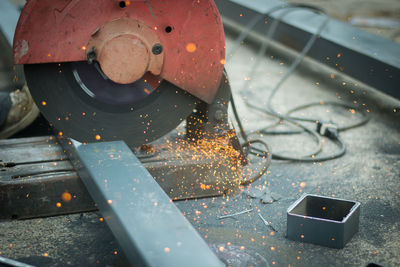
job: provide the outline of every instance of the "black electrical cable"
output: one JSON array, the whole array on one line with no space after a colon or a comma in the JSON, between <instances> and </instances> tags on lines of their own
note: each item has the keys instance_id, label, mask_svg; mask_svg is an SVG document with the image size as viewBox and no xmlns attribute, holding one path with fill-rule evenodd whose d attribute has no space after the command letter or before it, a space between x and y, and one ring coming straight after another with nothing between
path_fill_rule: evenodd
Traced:
<instances>
[{"instance_id":1,"label":"black electrical cable","mask_svg":"<svg viewBox=\"0 0 400 267\"><path fill-rule=\"evenodd\" d=\"M266 172L270 165L272 160L272 154L270 149L267 143L263 141L258 139L249 141L246 133L239 117L233 97L231 95L231 103L234 115L239 127L241 135L246 142L241 146L247 150L247 154L252 154L261 157L265 158L266 160L261 170L255 175L248 179L245 180L240 184L245 185L250 184L258 179ZM247 36L249 31L266 15L261 15L252 19L247 26L247 30L242 32L235 42L234 45L234 49L232 53L227 53L232 57L235 51L236 52L238 47ZM301 127L305 130L309 132L314 135L317 140L319 145L317 151L318 152L322 150L322 145L319 136L311 131L305 127ZM285 8L294 7L294 6L283 5L281 6L277 6L271 9L267 14L270 14L274 12ZM259 52L259 58L264 55L267 49L267 43L264 41L262 47ZM269 31L269 38L271 38L273 32L275 31L278 24L278 20L275 20L271 27L273 31ZM251 146L256 143L264 145L265 149L264 151L258 149ZM303 5L295 5L298 7L303 7ZM258 152L253 152L252 149L256 151ZM253 70L255 69L253 65ZM315 153L313 151L312 155Z\"/></svg>"},{"instance_id":2,"label":"black electrical cable","mask_svg":"<svg viewBox=\"0 0 400 267\"><path fill-rule=\"evenodd\" d=\"M304 157L310 156L314 156L319 153L322 149L322 144L320 136L315 132L303 125L300 125L295 121L288 119L287 121L301 128L312 135L316 140L318 145L316 149L309 154ZM260 49L259 50L256 62L253 65L250 76L251 77L261 60L266 51L268 46L268 42L264 41ZM267 39L271 39L279 23L279 19L275 19L267 33ZM278 10L282 9L291 8L295 8L304 7L304 5L298 6L290 5L288 6L284 5L282 6L278 6L271 9L268 13L269 14ZM235 42L235 47L242 42L248 34L241 34ZM311 38L308 44L307 48L311 47L310 42L316 41ZM254 21L250 21L250 26L254 27L255 24ZM324 28L321 26L318 31L315 35L319 34L320 31ZM317 8L316 8L314 9L318 12L324 12ZM235 116L238 123L240 120L238 116ZM278 113L274 112L273 113L274 116L279 115ZM239 125L240 131L243 132L241 125ZM247 83L244 86L245 90L247 87ZM323 26L325 26L327 20L326 20ZM246 32L247 32L251 29L248 28ZM285 14L288 12L284 13Z\"/></svg>"},{"instance_id":3,"label":"black electrical cable","mask_svg":"<svg viewBox=\"0 0 400 267\"><path fill-rule=\"evenodd\" d=\"M260 170L254 175L250 178L242 181L240 185L247 185L259 179L268 169L272 161L272 154L270 153L270 149L267 143L259 139L255 139L257 140L251 140L242 145L244 148L248 147L249 154L251 154L261 158L265 159L265 163L262 166L261 170ZM258 149L252 146L257 143L258 143L264 146L264 150Z\"/></svg>"},{"instance_id":4,"label":"black electrical cable","mask_svg":"<svg viewBox=\"0 0 400 267\"><path fill-rule=\"evenodd\" d=\"M335 154L327 158L318 158L315 156L322 151L322 143L321 139L319 135L316 131L310 129L289 116L283 115L274 110L272 106L272 98L281 87L281 86L290 76L301 62L305 56L309 51L315 42L317 38L326 26L329 20L329 16L325 16L323 23L319 26L317 30L311 37L308 41L303 49L300 54L291 65L289 69L274 87L267 101L267 108L264 112L285 121L302 129L314 136L317 143L317 148L310 153L299 157L292 157L273 153L273 158L278 159L292 160L297 161L302 161L304 158L307 162L310 157L315 161L321 160L325 160L338 156ZM266 40L264 40L263 44L259 51L257 59L258 59L253 65L251 73L254 73L256 68L266 51ZM273 27L268 30L268 39L271 39L277 26ZM274 21L279 21L285 14L284 12L279 18ZM314 10L320 13L326 13L318 9ZM254 105L247 102L248 105L254 108ZM342 148L345 147L344 144L340 144Z\"/></svg>"},{"instance_id":5,"label":"black electrical cable","mask_svg":"<svg viewBox=\"0 0 400 267\"><path fill-rule=\"evenodd\" d=\"M265 159L265 162L262 167L260 171L259 171L254 175L248 179L241 181L241 185L247 185L254 182L262 176L268 169L272 161L272 156L271 151L269 145L265 142L259 139L252 140L248 140L247 134L244 129L239 116L237 110L233 97L231 95L231 105L234 115L239 127L240 132L242 137L246 142L241 145L245 152L247 156L251 154ZM257 143L264 146L264 150L260 150L252 146Z\"/></svg>"},{"instance_id":6,"label":"black electrical cable","mask_svg":"<svg viewBox=\"0 0 400 267\"><path fill-rule=\"evenodd\" d=\"M272 103L272 99L281 87L281 86L294 71L304 58L309 51L316 40L329 21L329 17L326 17L323 23L321 24L316 33L313 34L300 54L292 64L289 69L274 87L267 101L267 109L262 111L270 115L277 117L281 121L283 120L302 128L310 133L317 134L317 132L309 129L297 121L310 122L318 122L318 120L307 118L302 118L289 116L289 114L302 108L308 107L311 105L306 105L297 108L289 112L288 115L283 115L274 110ZM275 153L272 154L274 159L298 161L309 162L315 162L324 161L340 157L345 154L346 146L341 138L339 138L338 134L328 136L328 138L337 143L340 149L328 156L315 156L322 151L322 144L321 139L318 139L318 150L312 153L312 155L306 155L299 157L288 156ZM250 107L260 110L261 109L247 102ZM362 124L369 120L366 118L360 123ZM255 72L255 63L251 72ZM346 106L345 105L338 103L334 103L338 105ZM316 104L312 103L311 106ZM263 51L263 48L259 49ZM291 132L286 132L287 134Z\"/></svg>"},{"instance_id":7,"label":"black electrical cable","mask_svg":"<svg viewBox=\"0 0 400 267\"><path fill-rule=\"evenodd\" d=\"M355 128L361 126L365 124L369 121L370 117L368 113L361 109L356 106L337 102L331 101L324 101L322 102L314 102L303 105L298 106L288 111L287 114L289 115L292 113L305 109L315 106L337 106L349 109L350 110L358 111L358 113L362 115L362 119L360 121L353 123L349 125L342 126L338 126L337 129L339 131L344 131ZM292 118L296 120L302 120L306 118L304 118L291 116L291 119ZM316 119L307 119L308 121L317 123L320 120Z\"/></svg>"},{"instance_id":8,"label":"black electrical cable","mask_svg":"<svg viewBox=\"0 0 400 267\"><path fill-rule=\"evenodd\" d=\"M319 127L327 126L314 119L289 116L293 113L312 106L321 105L321 103L312 103L296 107L283 115L275 111L272 106L272 99L281 86L294 71L304 58L309 51L316 40L328 23L329 18L324 10L308 5L299 4L297 5L285 5L272 8L267 14L274 12L281 9L292 8L306 8L325 15L326 16L323 22L317 30L311 37L302 51L292 64L289 69L273 89L267 101L267 110L261 108L253 105L246 101L246 104L253 108L255 108L280 119L274 126L279 124L284 120L304 130L300 131L278 131L272 132L265 131L262 133L283 134L288 134L301 133L305 131L310 133L316 138L318 145L317 149L311 154L299 157L292 157L273 153L272 158L277 159L298 161L307 162L315 162L333 159L343 156L346 151L346 146L342 139L338 136L338 131L342 131L356 127L364 124L369 120L369 116L360 109L358 109L363 115L363 119L359 122L348 126L336 127L329 126L325 135L339 145L339 150L331 155L327 156L315 156L322 151L322 142L319 133L299 123L298 121L309 122L315 122ZM264 16L255 17L247 26L246 30L241 33L234 43L235 53L239 46L248 35L248 33ZM268 43L264 40L259 50L256 62L253 65L249 77L253 76L256 69L267 49ZM248 143L248 138L242 126L232 97L232 105L235 117L238 123L242 137ZM275 32L280 19L288 13L286 12L273 22L267 33L267 40L270 40ZM356 107L335 102L326 102L324 104L340 106L353 109L357 109ZM248 88L248 83L245 83L244 89Z\"/></svg>"},{"instance_id":9,"label":"black electrical cable","mask_svg":"<svg viewBox=\"0 0 400 267\"><path fill-rule=\"evenodd\" d=\"M357 113L362 115L362 119L359 121L348 125L342 126L338 126L337 129L339 132L349 130L365 124L369 121L370 117L367 112L355 106L337 102L329 101L325 101L323 102L316 102L310 103L303 105L298 106L288 111L286 114L289 115L295 112L315 106L337 106L349 109L349 110L353 110ZM296 130L280 131L274 131L268 130L275 127L281 125L281 119L275 123L258 130L251 132L252 133L258 133L272 135L287 135L305 133L301 130L295 131ZM296 120L301 120L307 122L318 123L321 119L312 119L292 116L290 117ZM265 113L266 111L265 109L254 106L251 107L255 109Z\"/></svg>"},{"instance_id":10,"label":"black electrical cable","mask_svg":"<svg viewBox=\"0 0 400 267\"><path fill-rule=\"evenodd\" d=\"M249 179L247 179L240 184L246 185L251 183L260 178L267 170L270 165L272 160L272 156L271 151L267 143L263 141L258 139L249 141L246 133L239 117L233 97L231 97L231 102L234 115L236 120L238 124L241 135L245 142L241 147L246 148L247 154L252 154L266 159L265 163L260 171L255 175ZM304 5L299 5L295 4L293 5L283 4L285 5L276 6L269 10L266 14L260 15L252 19L246 27L247 30L242 31L238 38L236 40L233 46L232 52L228 54L231 58L238 49L241 43L245 40L248 35L249 31L263 18L265 18L267 14L271 14L276 11L287 8L304 7ZM318 142L319 146L316 152L321 151L322 147L319 135L312 133L309 129L305 128L303 129L314 135ZM259 52L259 59L266 52L268 43L264 42ZM269 38L271 38L273 33L278 25L278 20L275 20L271 27L273 30L269 32ZM256 143L264 145L266 151L259 150L251 146ZM258 151L258 153L251 151L253 150ZM317 7L315 10L320 11ZM314 151L312 155L315 153Z\"/></svg>"}]
</instances>

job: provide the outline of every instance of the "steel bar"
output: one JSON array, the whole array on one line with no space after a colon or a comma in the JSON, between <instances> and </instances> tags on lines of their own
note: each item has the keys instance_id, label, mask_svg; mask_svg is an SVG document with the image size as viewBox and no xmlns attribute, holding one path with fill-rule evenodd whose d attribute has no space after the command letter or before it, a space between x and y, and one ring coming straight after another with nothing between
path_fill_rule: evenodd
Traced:
<instances>
[{"instance_id":1,"label":"steel bar","mask_svg":"<svg viewBox=\"0 0 400 267\"><path fill-rule=\"evenodd\" d=\"M138 266L224 266L201 237L164 192L123 141L83 144L73 140L64 144L74 165L93 199L96 203L105 220L122 248L131 265Z\"/></svg>"},{"instance_id":2,"label":"steel bar","mask_svg":"<svg viewBox=\"0 0 400 267\"><path fill-rule=\"evenodd\" d=\"M13 260L0 256L0 266L5 267L34 267L34 266L17 261Z\"/></svg>"},{"instance_id":3,"label":"steel bar","mask_svg":"<svg viewBox=\"0 0 400 267\"><path fill-rule=\"evenodd\" d=\"M353 27L347 24L331 18L326 27L309 52L308 56L326 65L344 73L395 98L400 98L400 91L398 87L400 83L400 58L396 55L400 55L400 45L392 41ZM260 0L249 1L243 0L215 0L221 13L225 26L242 29L258 16L265 16L252 28L252 32L259 36L264 36L273 21L279 18L285 10L277 11L269 15L268 12L275 7L289 5L281 0L272 0L268 1ZM291 10L292 11L281 19L276 32L272 39L297 51L301 51L310 37L317 29L324 19L322 15L306 9Z\"/></svg>"}]
</instances>

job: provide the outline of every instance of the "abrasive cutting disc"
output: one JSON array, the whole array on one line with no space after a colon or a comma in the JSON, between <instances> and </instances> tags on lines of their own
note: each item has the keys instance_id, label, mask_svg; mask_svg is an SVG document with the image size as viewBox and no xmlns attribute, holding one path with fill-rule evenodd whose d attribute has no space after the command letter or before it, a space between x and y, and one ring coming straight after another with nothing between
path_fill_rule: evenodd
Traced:
<instances>
[{"instance_id":1,"label":"abrasive cutting disc","mask_svg":"<svg viewBox=\"0 0 400 267\"><path fill-rule=\"evenodd\" d=\"M28 64L24 66L26 79L34 99L39 106L46 119L53 124L56 129L65 135L82 142L122 140L131 146L138 146L152 141L166 134L173 129L189 115L195 107L199 100L167 81L163 81L155 83L148 81L145 77L132 84L124 85L114 83L106 78L95 64L89 64L85 62L72 62L66 63Z\"/></svg>"}]
</instances>

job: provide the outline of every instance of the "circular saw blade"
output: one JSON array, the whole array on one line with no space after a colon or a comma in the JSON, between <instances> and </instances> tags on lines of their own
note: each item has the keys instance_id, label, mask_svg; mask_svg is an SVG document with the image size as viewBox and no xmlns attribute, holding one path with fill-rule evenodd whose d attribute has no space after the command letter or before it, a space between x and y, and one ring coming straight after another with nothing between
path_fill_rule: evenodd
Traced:
<instances>
[{"instance_id":1,"label":"circular saw blade","mask_svg":"<svg viewBox=\"0 0 400 267\"><path fill-rule=\"evenodd\" d=\"M96 67L85 62L73 62L69 63L31 64L24 66L26 79L32 95L44 116L57 130L62 131L64 135L82 142L124 140L129 146L136 146L153 141L166 134L173 129L189 115L195 107L199 100L167 81L162 81L157 88L144 79L138 81L133 84L124 86L116 84L104 77L97 77L91 68Z\"/></svg>"}]
</instances>

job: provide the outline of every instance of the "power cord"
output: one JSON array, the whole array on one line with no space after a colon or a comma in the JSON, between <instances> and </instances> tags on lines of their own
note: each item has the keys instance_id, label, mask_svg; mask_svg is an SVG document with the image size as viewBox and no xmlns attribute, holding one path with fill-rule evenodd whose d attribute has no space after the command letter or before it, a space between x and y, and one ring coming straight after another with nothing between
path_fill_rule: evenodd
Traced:
<instances>
[{"instance_id":1,"label":"power cord","mask_svg":"<svg viewBox=\"0 0 400 267\"><path fill-rule=\"evenodd\" d=\"M238 124L241 135L245 142L241 145L247 157L249 154L265 159L265 161L261 169L254 175L251 178L241 181L241 185L247 185L252 183L260 178L268 169L272 161L272 156L270 148L267 143L260 139L249 140L241 122L241 121L233 98L231 94L231 106L236 120ZM263 150L257 148L252 145L254 144L260 144L265 147Z\"/></svg>"},{"instance_id":2,"label":"power cord","mask_svg":"<svg viewBox=\"0 0 400 267\"><path fill-rule=\"evenodd\" d=\"M357 110L362 114L363 119L359 122L346 126L339 127L333 123L310 118L304 118L291 116L291 114L297 111L322 104L320 103L312 103L296 107L285 114L278 113L272 106L272 99L281 87L282 84L290 77L307 54L321 33L325 28L329 21L329 16L324 10L316 7L302 4L286 4L274 7L265 14L256 17L248 23L245 29L240 34L234 43L233 51L227 55L232 57L240 45L247 37L251 29L262 19L276 11L284 9L288 9L287 11L282 13L278 18L273 21L260 48L255 62L252 67L249 77L253 77L256 70L268 47L269 42L276 30L280 20L290 11L289 9L306 8L326 16L317 30L310 38L299 55L291 65L285 74L273 88L271 93L267 100L266 108L262 108L245 101L248 106L275 117L279 119L277 123L257 131L264 134L295 134L307 132L316 140L317 146L311 153L298 157L289 156L272 153L267 143L259 139L253 140L249 140L241 122L233 97L231 97L232 109L236 120L240 130L241 135L245 142L242 146L247 149L247 153L266 158L266 161L259 173L244 182L243 184L249 184L261 177L266 171L271 163L271 159L287 160L305 162L319 162L338 158L344 155L346 151L346 145L339 135L339 131L343 131L360 126L368 122L369 118L368 114L357 107L336 102L324 102L323 104L337 106ZM322 150L322 141L321 136L325 136L334 142L339 146L339 150L327 156L317 156ZM300 131L268 131L268 129L279 124L284 121L301 129ZM305 122L312 122L316 124L316 130L312 130L298 121ZM256 143L264 145L265 151L251 146ZM249 87L250 79L248 79L243 86L243 91Z\"/></svg>"}]
</instances>

